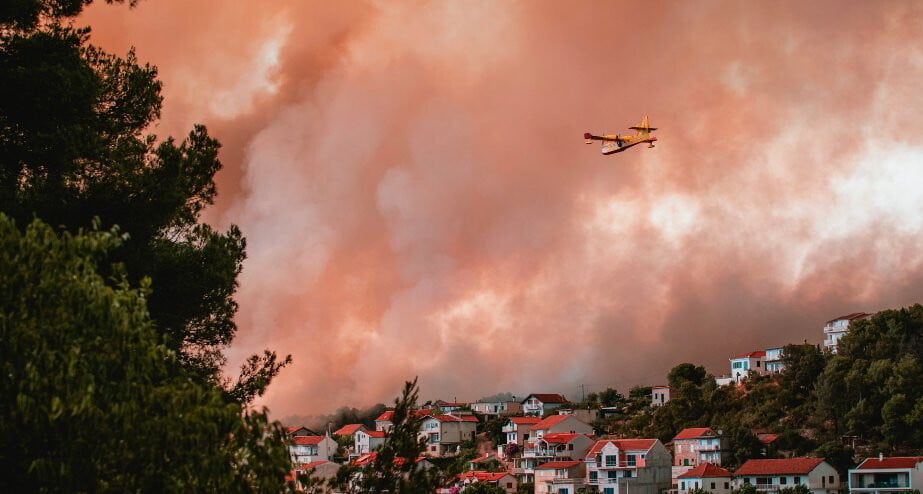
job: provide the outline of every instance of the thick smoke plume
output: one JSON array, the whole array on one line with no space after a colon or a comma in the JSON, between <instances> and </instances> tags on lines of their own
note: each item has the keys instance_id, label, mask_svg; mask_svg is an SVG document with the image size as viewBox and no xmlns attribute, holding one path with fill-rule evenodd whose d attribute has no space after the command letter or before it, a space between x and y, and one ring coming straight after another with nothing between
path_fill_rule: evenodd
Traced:
<instances>
[{"instance_id":1,"label":"thick smoke plume","mask_svg":"<svg viewBox=\"0 0 923 494\"><path fill-rule=\"evenodd\" d=\"M705 363L714 373L724 372L730 355L791 342L820 342L822 322L841 313L896 307L923 300L923 5L918 2L442 2L190 2L142 1L136 9L95 4L80 21L94 26L94 41L118 53L135 44L140 58L158 66L165 84L165 112L157 133L180 135L200 120L225 144L219 203L209 212L212 223L241 225L250 242L241 287L235 359L266 347L293 354L295 363L278 378L263 401L278 415L317 413L389 400L407 377L420 376L424 398L472 399L499 391L577 393L578 383L594 388L661 383L670 367L682 361ZM647 113L658 128L658 146L605 157L581 140L582 132L623 132Z\"/></svg>"}]
</instances>

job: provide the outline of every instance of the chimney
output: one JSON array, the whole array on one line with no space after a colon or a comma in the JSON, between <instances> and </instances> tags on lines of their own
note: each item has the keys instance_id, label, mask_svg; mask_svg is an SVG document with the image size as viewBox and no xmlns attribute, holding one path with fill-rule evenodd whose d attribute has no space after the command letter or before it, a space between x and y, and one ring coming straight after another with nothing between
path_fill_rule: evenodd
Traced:
<instances>
[{"instance_id":1,"label":"chimney","mask_svg":"<svg viewBox=\"0 0 923 494\"><path fill-rule=\"evenodd\" d=\"M881 451L879 454L879 461L883 461L884 459L883 453Z\"/></svg>"}]
</instances>

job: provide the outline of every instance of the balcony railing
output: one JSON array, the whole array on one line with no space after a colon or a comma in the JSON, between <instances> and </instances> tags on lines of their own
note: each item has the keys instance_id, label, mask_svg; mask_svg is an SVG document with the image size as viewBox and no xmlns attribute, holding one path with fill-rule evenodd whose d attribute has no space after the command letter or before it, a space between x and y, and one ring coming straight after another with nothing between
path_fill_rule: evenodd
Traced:
<instances>
[{"instance_id":1,"label":"balcony railing","mask_svg":"<svg viewBox=\"0 0 923 494\"><path fill-rule=\"evenodd\" d=\"M865 484L861 483L853 484L852 488L861 489L891 488L902 488L906 489L910 487L909 483L901 481L881 481L879 482L870 482Z\"/></svg>"},{"instance_id":2,"label":"balcony railing","mask_svg":"<svg viewBox=\"0 0 923 494\"><path fill-rule=\"evenodd\" d=\"M630 463L626 461L615 462L615 463L603 461L603 462L597 465L593 461L589 461L587 466L594 466L599 469L627 468L634 468L643 467L643 465L638 462Z\"/></svg>"},{"instance_id":3,"label":"balcony railing","mask_svg":"<svg viewBox=\"0 0 923 494\"><path fill-rule=\"evenodd\" d=\"M789 487L788 485L784 486L777 484L756 484L755 487L757 491L778 491L784 487Z\"/></svg>"}]
</instances>

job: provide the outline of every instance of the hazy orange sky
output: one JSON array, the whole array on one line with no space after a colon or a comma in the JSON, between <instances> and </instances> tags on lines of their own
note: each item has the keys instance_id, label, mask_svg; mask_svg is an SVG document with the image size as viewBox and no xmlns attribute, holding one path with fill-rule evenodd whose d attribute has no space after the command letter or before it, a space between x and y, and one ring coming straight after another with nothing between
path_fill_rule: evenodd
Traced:
<instances>
[{"instance_id":1,"label":"hazy orange sky","mask_svg":"<svg viewBox=\"0 0 923 494\"><path fill-rule=\"evenodd\" d=\"M727 372L728 356L791 342L821 342L823 321L844 313L905 306L923 299L923 2L901 2L600 2L520 1L373 2L289 1L255 2L144 0L134 9L97 2L76 22L93 26L93 42L122 55L133 45L140 59L159 67L166 102L156 134L182 136L199 121L224 143L218 202L205 219L222 227L238 223L249 240L239 294L238 336L229 353L232 362L268 347L294 357L261 401L278 417L391 401L405 380L420 375L423 398L471 400L498 392L560 392L579 398L579 383L592 390L664 383L668 369L684 360L702 364L715 374ZM625 132L646 113L657 128L658 146L602 157L597 146L583 145L582 132Z\"/></svg>"}]
</instances>

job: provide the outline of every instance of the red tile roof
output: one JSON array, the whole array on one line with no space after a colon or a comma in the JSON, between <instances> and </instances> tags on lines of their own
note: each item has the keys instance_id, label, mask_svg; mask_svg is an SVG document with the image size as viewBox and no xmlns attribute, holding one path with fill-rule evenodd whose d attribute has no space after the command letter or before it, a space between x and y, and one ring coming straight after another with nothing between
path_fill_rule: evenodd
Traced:
<instances>
[{"instance_id":1,"label":"red tile roof","mask_svg":"<svg viewBox=\"0 0 923 494\"><path fill-rule=\"evenodd\" d=\"M348 424L343 426L337 430L332 433L338 435L353 435L356 431L364 428L364 425L360 424Z\"/></svg>"},{"instance_id":2,"label":"red tile roof","mask_svg":"<svg viewBox=\"0 0 923 494\"><path fill-rule=\"evenodd\" d=\"M799 458L779 459L763 459L749 460L742 465L735 473L736 476L751 475L793 474L806 474L810 472L825 460L822 458L816 458L803 457Z\"/></svg>"},{"instance_id":3,"label":"red tile roof","mask_svg":"<svg viewBox=\"0 0 923 494\"><path fill-rule=\"evenodd\" d=\"M549 443L560 444L564 444L568 443L573 440L577 437L583 434L569 433L551 433L549 434L545 434L541 439Z\"/></svg>"},{"instance_id":4,"label":"red tile roof","mask_svg":"<svg viewBox=\"0 0 923 494\"><path fill-rule=\"evenodd\" d=\"M870 470L871 469L902 469L915 468L918 463L923 462L923 457L916 457L886 457L880 460L879 458L868 458L861 463L856 469Z\"/></svg>"},{"instance_id":5,"label":"red tile roof","mask_svg":"<svg viewBox=\"0 0 923 494\"><path fill-rule=\"evenodd\" d=\"M741 359L748 358L758 358L765 357L765 351L754 351L748 353L737 356L730 359L731 360Z\"/></svg>"},{"instance_id":6,"label":"red tile roof","mask_svg":"<svg viewBox=\"0 0 923 494\"><path fill-rule=\"evenodd\" d=\"M377 421L388 421L392 420L394 413L395 412L389 410L384 412L375 419Z\"/></svg>"},{"instance_id":7,"label":"red tile roof","mask_svg":"<svg viewBox=\"0 0 923 494\"><path fill-rule=\"evenodd\" d=\"M292 438L293 443L297 445L314 445L318 444L326 438L326 436L296 436Z\"/></svg>"},{"instance_id":8,"label":"red tile roof","mask_svg":"<svg viewBox=\"0 0 923 494\"><path fill-rule=\"evenodd\" d=\"M869 313L861 312L855 312L844 316L840 316L830 320L824 324L828 324L840 320L850 320L850 321L854 319L861 318L874 315Z\"/></svg>"},{"instance_id":9,"label":"red tile roof","mask_svg":"<svg viewBox=\"0 0 923 494\"><path fill-rule=\"evenodd\" d=\"M757 434L758 439L762 444L768 445L777 440L779 436L778 434L762 433Z\"/></svg>"},{"instance_id":10,"label":"red tile roof","mask_svg":"<svg viewBox=\"0 0 923 494\"><path fill-rule=\"evenodd\" d=\"M732 475L729 471L725 469L710 463L702 463L694 468L678 476L677 478L709 478L732 477Z\"/></svg>"},{"instance_id":11,"label":"red tile roof","mask_svg":"<svg viewBox=\"0 0 923 494\"><path fill-rule=\"evenodd\" d=\"M703 428L688 428L684 429L677 434L674 438L674 440L681 439L694 439L708 436L709 438L717 435L711 428L705 427Z\"/></svg>"},{"instance_id":12,"label":"red tile roof","mask_svg":"<svg viewBox=\"0 0 923 494\"><path fill-rule=\"evenodd\" d=\"M545 469L567 469L578 465L582 463L581 461L575 461L554 461L543 464L535 467L534 470Z\"/></svg>"},{"instance_id":13,"label":"red tile roof","mask_svg":"<svg viewBox=\"0 0 923 494\"><path fill-rule=\"evenodd\" d=\"M441 414L434 415L429 415L427 416L442 422L470 422L477 423L478 421L476 417L472 415L460 415L460 416Z\"/></svg>"},{"instance_id":14,"label":"red tile roof","mask_svg":"<svg viewBox=\"0 0 923 494\"><path fill-rule=\"evenodd\" d=\"M619 450L630 451L648 451L656 443L657 439L617 439L613 440L598 440L589 451L586 456L588 458L594 457L606 444L614 444Z\"/></svg>"},{"instance_id":15,"label":"red tile roof","mask_svg":"<svg viewBox=\"0 0 923 494\"><path fill-rule=\"evenodd\" d=\"M536 423L532 426L531 430L538 430L547 429L554 426L567 419L571 417L570 415L551 415Z\"/></svg>"},{"instance_id":16,"label":"red tile roof","mask_svg":"<svg viewBox=\"0 0 923 494\"><path fill-rule=\"evenodd\" d=\"M510 421L518 425L533 425L540 422L542 419L539 417L510 417Z\"/></svg>"},{"instance_id":17,"label":"red tile roof","mask_svg":"<svg viewBox=\"0 0 923 494\"><path fill-rule=\"evenodd\" d=\"M385 438L387 435L385 431L379 431L365 430L363 432L371 437L378 438Z\"/></svg>"},{"instance_id":18,"label":"red tile roof","mask_svg":"<svg viewBox=\"0 0 923 494\"><path fill-rule=\"evenodd\" d=\"M551 404L561 403L562 404L566 403L570 403L563 395L557 394L541 394L533 393L520 403L523 403L532 397L533 397L542 402L542 403Z\"/></svg>"},{"instance_id":19,"label":"red tile roof","mask_svg":"<svg viewBox=\"0 0 923 494\"><path fill-rule=\"evenodd\" d=\"M498 481L504 477L511 474L507 472L497 472L475 471L469 471L456 475L456 479L462 480L469 479L476 480L480 482L494 482Z\"/></svg>"}]
</instances>

